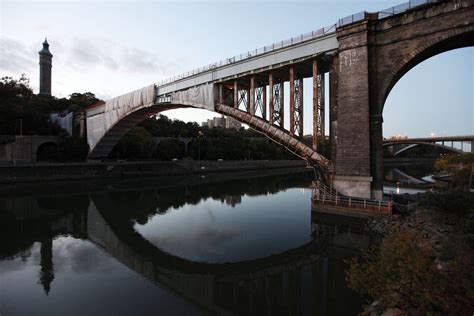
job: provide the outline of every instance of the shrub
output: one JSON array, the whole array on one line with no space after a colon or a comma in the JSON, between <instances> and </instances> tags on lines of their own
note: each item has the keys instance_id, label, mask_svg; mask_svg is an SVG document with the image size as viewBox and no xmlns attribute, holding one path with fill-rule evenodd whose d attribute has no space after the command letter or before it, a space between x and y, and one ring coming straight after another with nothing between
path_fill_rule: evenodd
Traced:
<instances>
[{"instance_id":1,"label":"shrub","mask_svg":"<svg viewBox=\"0 0 474 316\"><path fill-rule=\"evenodd\" d=\"M468 192L464 192L460 190L450 190L448 191L444 191L432 193L427 194L423 201L423 205L426 207L447 215L455 215L460 217L464 217L471 212L474 206L474 194Z\"/></svg>"},{"instance_id":2,"label":"shrub","mask_svg":"<svg viewBox=\"0 0 474 316\"><path fill-rule=\"evenodd\" d=\"M77 162L86 160L89 150L89 146L84 138L68 136L63 136L58 140L57 155L57 160L63 162L71 162L75 161Z\"/></svg>"},{"instance_id":3,"label":"shrub","mask_svg":"<svg viewBox=\"0 0 474 316\"><path fill-rule=\"evenodd\" d=\"M474 282L474 257L471 252L464 247L458 247L454 253L449 254L453 259L446 262L439 262L435 260L434 251L430 244L414 230L407 230L389 235L385 238L380 248L370 250L364 253L361 258L353 258L346 276L349 287L364 296L379 300L382 309L399 308L407 314L437 314L470 315L474 310L474 290L472 286Z\"/></svg>"}]
</instances>

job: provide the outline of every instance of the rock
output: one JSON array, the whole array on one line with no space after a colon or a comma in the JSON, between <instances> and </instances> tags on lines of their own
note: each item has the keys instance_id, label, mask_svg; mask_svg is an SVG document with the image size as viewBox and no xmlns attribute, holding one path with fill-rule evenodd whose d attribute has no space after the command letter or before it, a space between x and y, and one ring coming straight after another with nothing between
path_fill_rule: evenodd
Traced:
<instances>
[{"instance_id":1,"label":"rock","mask_svg":"<svg viewBox=\"0 0 474 316\"><path fill-rule=\"evenodd\" d=\"M397 308L389 308L391 309L387 309L382 315L383 316L398 316L403 315L403 314L401 310Z\"/></svg>"}]
</instances>

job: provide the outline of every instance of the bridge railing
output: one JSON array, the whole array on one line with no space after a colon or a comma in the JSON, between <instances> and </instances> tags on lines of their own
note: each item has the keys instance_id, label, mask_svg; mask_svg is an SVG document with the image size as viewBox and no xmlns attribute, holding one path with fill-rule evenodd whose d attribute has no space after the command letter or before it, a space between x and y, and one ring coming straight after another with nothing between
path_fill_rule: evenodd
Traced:
<instances>
[{"instance_id":1,"label":"bridge railing","mask_svg":"<svg viewBox=\"0 0 474 316\"><path fill-rule=\"evenodd\" d=\"M321 37L336 31L337 24L333 24L333 25L300 35L265 46L222 60L187 72L161 81L157 83L158 86L162 86L182 79L220 67L238 62L277 50L300 43Z\"/></svg>"},{"instance_id":2,"label":"bridge railing","mask_svg":"<svg viewBox=\"0 0 474 316\"><path fill-rule=\"evenodd\" d=\"M382 19L388 17L408 11L414 8L433 3L437 3L443 0L411 0L411 1L404 3L382 10L375 13L378 19ZM345 17L339 20L337 24L338 27L354 23L355 22L361 21L365 19L368 13L364 11Z\"/></svg>"},{"instance_id":3,"label":"bridge railing","mask_svg":"<svg viewBox=\"0 0 474 316\"><path fill-rule=\"evenodd\" d=\"M322 37L335 32L337 27L343 26L364 20L369 13L363 11L338 20L338 22L332 25L310 32L303 34L265 46L213 63L161 81L156 85L161 86L190 77L216 68L235 63L264 54L303 42ZM417 7L433 3L437 3L443 0L411 0L411 1L380 11L375 14L380 19L404 12Z\"/></svg>"},{"instance_id":4,"label":"bridge railing","mask_svg":"<svg viewBox=\"0 0 474 316\"><path fill-rule=\"evenodd\" d=\"M391 201L376 200L372 199L346 196L338 194L337 192L318 182L315 182L312 187L312 202L324 205L330 205L344 209L353 209L365 212L387 214L391 214L393 209L393 202Z\"/></svg>"}]
</instances>

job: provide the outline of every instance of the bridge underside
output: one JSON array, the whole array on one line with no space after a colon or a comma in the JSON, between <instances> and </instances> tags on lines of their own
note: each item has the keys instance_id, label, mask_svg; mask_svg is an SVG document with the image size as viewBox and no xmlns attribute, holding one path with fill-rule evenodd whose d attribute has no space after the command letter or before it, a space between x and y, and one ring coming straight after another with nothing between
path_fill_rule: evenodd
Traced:
<instances>
[{"instance_id":1,"label":"bridge underside","mask_svg":"<svg viewBox=\"0 0 474 316\"><path fill-rule=\"evenodd\" d=\"M115 124L100 140L90 153L89 158L93 159L104 158L108 156L114 147L123 136L135 126L154 115L167 110L186 107L187 106L175 106L169 105L165 106L161 105L154 105L136 111L130 114Z\"/></svg>"}]
</instances>

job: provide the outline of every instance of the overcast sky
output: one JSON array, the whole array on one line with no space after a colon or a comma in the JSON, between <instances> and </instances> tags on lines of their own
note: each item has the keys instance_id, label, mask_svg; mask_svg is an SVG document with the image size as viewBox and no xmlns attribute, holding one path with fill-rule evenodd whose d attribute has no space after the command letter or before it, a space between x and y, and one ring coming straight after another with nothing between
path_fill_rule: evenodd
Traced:
<instances>
[{"instance_id":1,"label":"overcast sky","mask_svg":"<svg viewBox=\"0 0 474 316\"><path fill-rule=\"evenodd\" d=\"M47 36L53 56L53 74L52 93L58 97L65 97L74 92L94 92L99 98L107 99L210 63L335 23L338 19L360 11L376 11L401 3L394 1L377 0L363 1L264 1L229 1L225 0L207 1L68 1L0 1L0 76L8 75L17 78L24 72L29 78L34 91L38 92L38 52L45 37ZM465 48L436 56L417 66L401 79L392 91L385 105L384 116L384 136L399 134L412 136L449 135L473 135L474 109L474 48ZM199 122L216 115L207 111L186 109L165 112L169 117ZM310 90L305 91L305 133L310 133L312 108Z\"/></svg>"}]
</instances>

